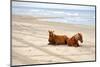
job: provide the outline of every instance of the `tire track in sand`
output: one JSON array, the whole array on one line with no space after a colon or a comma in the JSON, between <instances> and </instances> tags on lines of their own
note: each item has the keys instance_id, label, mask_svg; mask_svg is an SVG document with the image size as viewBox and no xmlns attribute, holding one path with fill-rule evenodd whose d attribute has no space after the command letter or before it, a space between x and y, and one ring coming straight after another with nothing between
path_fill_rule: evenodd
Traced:
<instances>
[{"instance_id":1,"label":"tire track in sand","mask_svg":"<svg viewBox=\"0 0 100 67\"><path fill-rule=\"evenodd\" d=\"M43 52L44 52L49 55L62 59L66 61L76 61L68 57L65 57L56 53L53 52L47 49L39 47L33 44L34 43L27 42L23 39L22 38L18 38L14 36L13 35L13 39L14 39L20 42L31 46L32 47L37 49Z\"/></svg>"}]
</instances>

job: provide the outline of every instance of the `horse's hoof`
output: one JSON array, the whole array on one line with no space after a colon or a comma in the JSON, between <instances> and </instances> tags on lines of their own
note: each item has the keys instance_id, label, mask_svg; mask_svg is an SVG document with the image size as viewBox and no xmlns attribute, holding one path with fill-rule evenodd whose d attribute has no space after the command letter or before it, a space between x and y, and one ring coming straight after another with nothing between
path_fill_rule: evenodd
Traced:
<instances>
[{"instance_id":1,"label":"horse's hoof","mask_svg":"<svg viewBox=\"0 0 100 67\"><path fill-rule=\"evenodd\" d=\"M51 43L48 43L48 45L51 45Z\"/></svg>"},{"instance_id":2,"label":"horse's hoof","mask_svg":"<svg viewBox=\"0 0 100 67\"><path fill-rule=\"evenodd\" d=\"M81 47L79 45L75 45L75 47Z\"/></svg>"}]
</instances>

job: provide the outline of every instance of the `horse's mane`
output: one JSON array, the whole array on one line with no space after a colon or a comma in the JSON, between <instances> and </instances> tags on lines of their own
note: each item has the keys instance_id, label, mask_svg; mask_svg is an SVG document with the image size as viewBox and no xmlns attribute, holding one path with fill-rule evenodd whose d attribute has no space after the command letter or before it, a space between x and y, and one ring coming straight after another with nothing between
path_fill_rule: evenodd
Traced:
<instances>
[{"instance_id":1,"label":"horse's mane","mask_svg":"<svg viewBox=\"0 0 100 67\"><path fill-rule=\"evenodd\" d=\"M82 34L80 33L78 33L81 38L82 38Z\"/></svg>"},{"instance_id":2,"label":"horse's mane","mask_svg":"<svg viewBox=\"0 0 100 67\"><path fill-rule=\"evenodd\" d=\"M80 33L78 33L71 37L71 39L73 39L77 40L81 37L82 39L82 34Z\"/></svg>"}]
</instances>

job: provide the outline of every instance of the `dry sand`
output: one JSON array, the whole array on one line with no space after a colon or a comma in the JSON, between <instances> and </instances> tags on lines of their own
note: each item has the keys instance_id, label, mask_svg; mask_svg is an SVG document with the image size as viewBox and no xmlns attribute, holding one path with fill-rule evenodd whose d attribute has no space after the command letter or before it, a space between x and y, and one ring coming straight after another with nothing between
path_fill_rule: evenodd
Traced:
<instances>
[{"instance_id":1,"label":"dry sand","mask_svg":"<svg viewBox=\"0 0 100 67\"><path fill-rule=\"evenodd\" d=\"M54 63L70 62L87 61L95 61L95 27L91 25L91 26L86 25L72 24L64 23L48 22L45 21L45 22L38 20L42 17L25 16L23 16L13 15L12 18L12 65L22 65L33 64L37 64ZM83 34L83 38L84 42L79 44L82 46L75 48L77 47L70 47L66 45L52 46L54 45L48 45L48 30L54 30L55 32L55 34L64 35L68 35L70 37L79 32L81 32Z\"/></svg>"}]
</instances>

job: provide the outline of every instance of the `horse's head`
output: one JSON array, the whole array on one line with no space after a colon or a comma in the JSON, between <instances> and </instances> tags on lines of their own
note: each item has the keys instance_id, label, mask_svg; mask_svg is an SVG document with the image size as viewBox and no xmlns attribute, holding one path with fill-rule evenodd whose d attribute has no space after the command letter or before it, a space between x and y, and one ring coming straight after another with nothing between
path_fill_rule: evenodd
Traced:
<instances>
[{"instance_id":1,"label":"horse's head","mask_svg":"<svg viewBox=\"0 0 100 67\"><path fill-rule=\"evenodd\" d=\"M81 33L77 33L75 36L75 38L81 42L82 44L83 42L83 38Z\"/></svg>"},{"instance_id":2,"label":"horse's head","mask_svg":"<svg viewBox=\"0 0 100 67\"><path fill-rule=\"evenodd\" d=\"M54 31L49 30L48 33L49 31L49 35L51 38L54 34Z\"/></svg>"}]
</instances>

